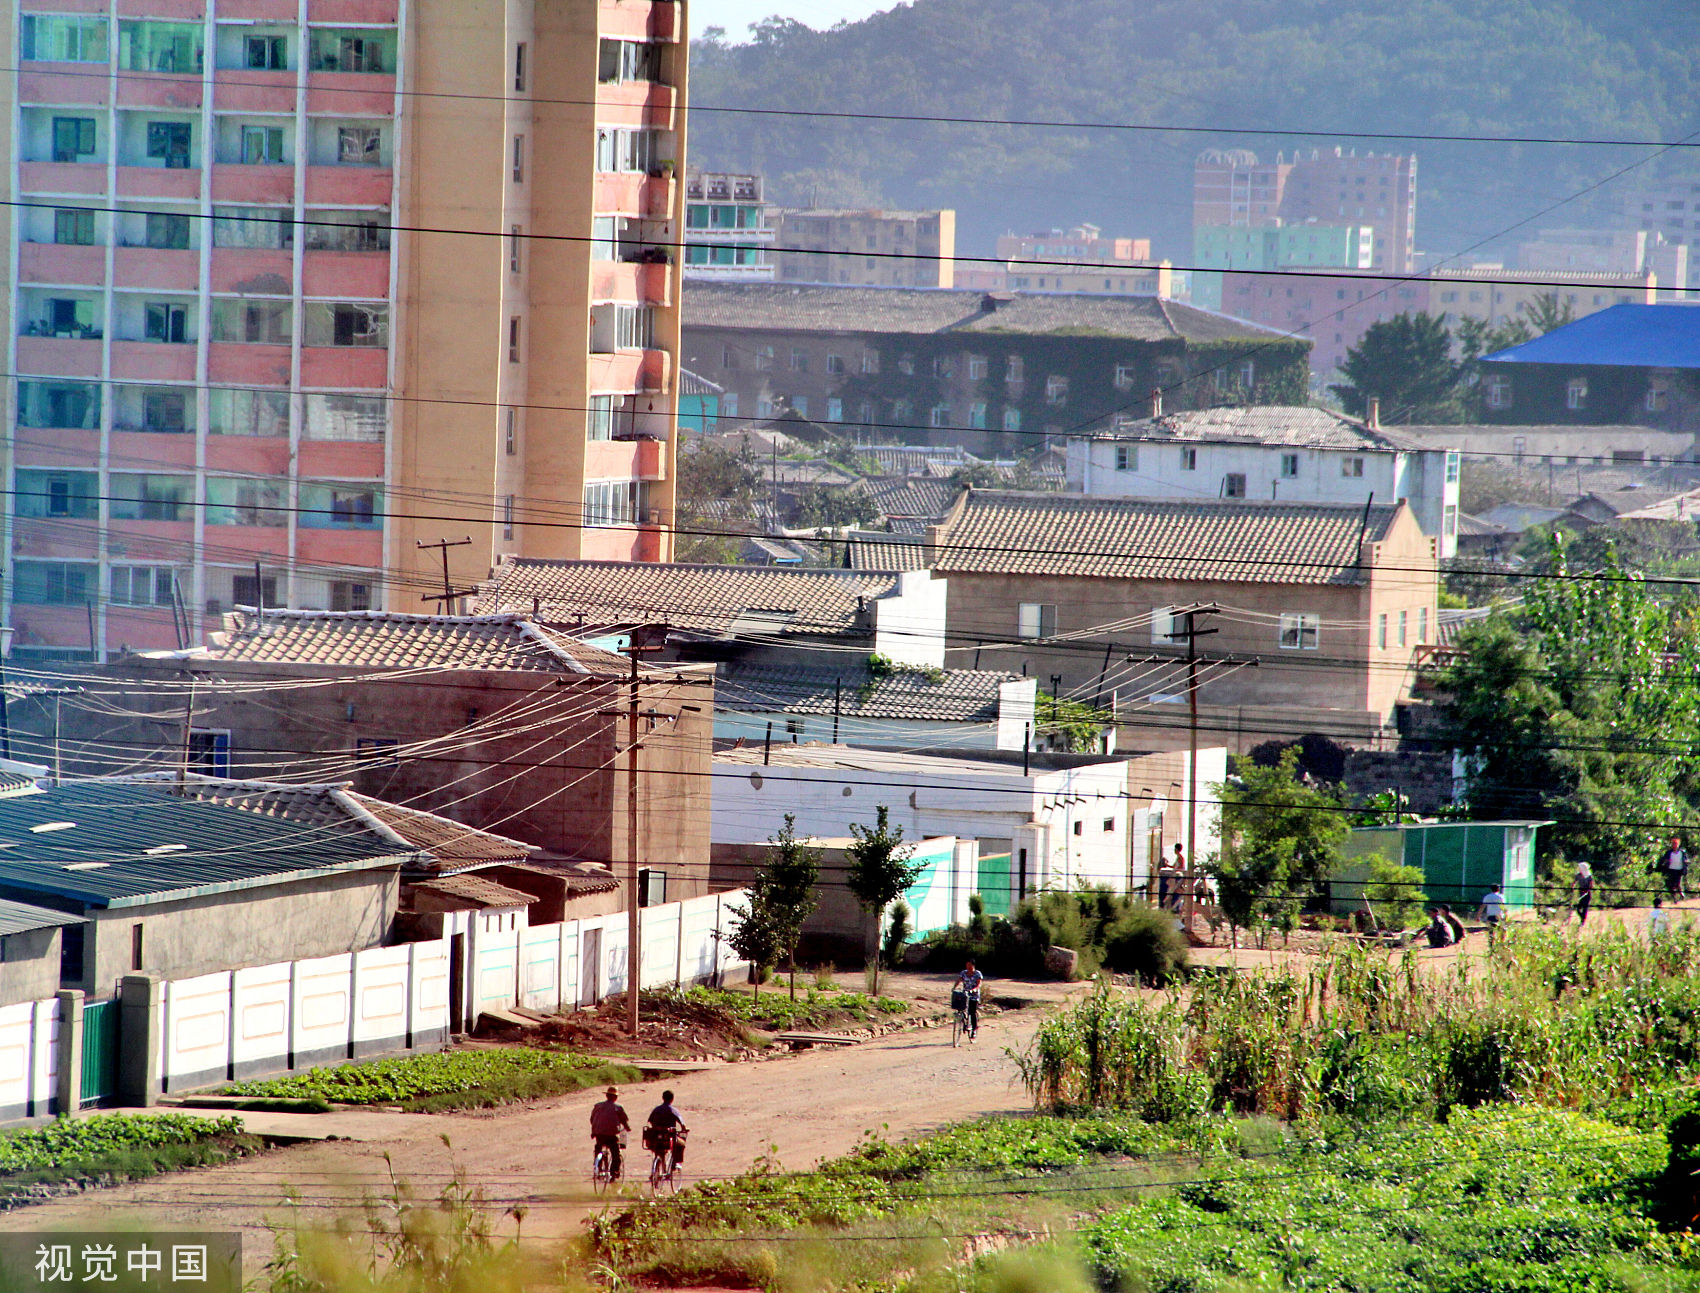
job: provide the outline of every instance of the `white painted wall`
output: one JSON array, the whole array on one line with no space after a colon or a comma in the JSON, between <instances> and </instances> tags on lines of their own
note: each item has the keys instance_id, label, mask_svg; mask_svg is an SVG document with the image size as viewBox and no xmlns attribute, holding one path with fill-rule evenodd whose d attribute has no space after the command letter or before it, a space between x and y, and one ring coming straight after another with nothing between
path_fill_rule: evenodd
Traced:
<instances>
[{"instance_id":1,"label":"white painted wall","mask_svg":"<svg viewBox=\"0 0 1700 1293\"><path fill-rule=\"evenodd\" d=\"M939 668L945 665L944 645L947 581L934 578L929 570L901 572L895 592L872 602L875 632L875 652L897 662Z\"/></svg>"}]
</instances>

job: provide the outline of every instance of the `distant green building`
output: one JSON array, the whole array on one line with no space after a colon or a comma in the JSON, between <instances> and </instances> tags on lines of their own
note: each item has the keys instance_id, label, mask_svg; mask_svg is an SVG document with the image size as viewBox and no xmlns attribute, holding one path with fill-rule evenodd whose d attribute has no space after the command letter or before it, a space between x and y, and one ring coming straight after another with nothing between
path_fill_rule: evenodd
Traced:
<instances>
[{"instance_id":1,"label":"distant green building","mask_svg":"<svg viewBox=\"0 0 1700 1293\"><path fill-rule=\"evenodd\" d=\"M708 434L717 430L725 388L691 371L682 369L680 374L677 424L680 430Z\"/></svg>"},{"instance_id":2,"label":"distant green building","mask_svg":"<svg viewBox=\"0 0 1700 1293\"><path fill-rule=\"evenodd\" d=\"M1373 225L1332 225L1307 223L1250 227L1214 225L1201 225L1194 228L1193 264L1197 271L1193 278L1192 303L1206 309L1221 309L1222 270L1269 271L1292 267L1371 268L1373 252Z\"/></svg>"},{"instance_id":3,"label":"distant green building","mask_svg":"<svg viewBox=\"0 0 1700 1293\"><path fill-rule=\"evenodd\" d=\"M1347 859L1360 859L1378 853L1395 863L1415 867L1423 872L1425 901L1449 905L1458 911L1473 910L1494 883L1502 884L1508 910L1530 910L1534 904L1535 831L1551 822L1527 820L1482 822L1429 822L1355 830L1341 851ZM1340 913L1360 907L1367 867L1348 863L1335 877L1331 886L1334 909Z\"/></svg>"}]
</instances>

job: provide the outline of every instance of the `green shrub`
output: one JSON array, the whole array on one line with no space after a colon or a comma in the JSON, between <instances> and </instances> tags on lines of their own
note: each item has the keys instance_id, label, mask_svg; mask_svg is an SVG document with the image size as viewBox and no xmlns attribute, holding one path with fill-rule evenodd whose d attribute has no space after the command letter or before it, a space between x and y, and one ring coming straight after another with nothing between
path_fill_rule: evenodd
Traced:
<instances>
[{"instance_id":1,"label":"green shrub","mask_svg":"<svg viewBox=\"0 0 1700 1293\"><path fill-rule=\"evenodd\" d=\"M894 967L900 965L905 947L913 930L910 921L910 910L906 903L899 901L892 906L883 946L883 954L887 964Z\"/></svg>"},{"instance_id":2,"label":"green shrub","mask_svg":"<svg viewBox=\"0 0 1700 1293\"><path fill-rule=\"evenodd\" d=\"M526 1048L502 1048L425 1054L321 1068L287 1077L236 1082L223 1088L221 1094L265 1098L318 1098L329 1102L358 1105L400 1104L432 1097L433 1108L466 1107L563 1093L599 1083L607 1073L604 1061L591 1057ZM612 1080L632 1080L622 1074L636 1071L625 1070ZM448 1101L442 1097L469 1097Z\"/></svg>"},{"instance_id":3,"label":"green shrub","mask_svg":"<svg viewBox=\"0 0 1700 1293\"><path fill-rule=\"evenodd\" d=\"M1161 987L1185 972L1188 958L1188 946L1174 915L1142 903L1130 903L1102 930L1103 964L1114 971L1135 976L1141 983Z\"/></svg>"}]
</instances>

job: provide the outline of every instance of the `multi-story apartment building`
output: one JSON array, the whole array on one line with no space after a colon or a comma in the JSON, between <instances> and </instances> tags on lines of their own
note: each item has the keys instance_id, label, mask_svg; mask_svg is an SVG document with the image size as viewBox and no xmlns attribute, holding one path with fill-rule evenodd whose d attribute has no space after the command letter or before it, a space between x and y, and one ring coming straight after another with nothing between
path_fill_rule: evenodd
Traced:
<instances>
[{"instance_id":1,"label":"multi-story apartment building","mask_svg":"<svg viewBox=\"0 0 1700 1293\"><path fill-rule=\"evenodd\" d=\"M1083 223L1066 230L1056 229L1025 235L1011 233L1000 236L996 242L996 254L1000 259L1134 267L1148 263L1152 257L1150 239L1104 237L1100 227Z\"/></svg>"},{"instance_id":2,"label":"multi-story apartment building","mask_svg":"<svg viewBox=\"0 0 1700 1293\"><path fill-rule=\"evenodd\" d=\"M763 177L755 174L705 173L691 170L685 181L685 212L686 244L683 264L686 277L768 281L775 277L772 249L776 233L762 197Z\"/></svg>"},{"instance_id":3,"label":"multi-story apartment building","mask_svg":"<svg viewBox=\"0 0 1700 1293\"><path fill-rule=\"evenodd\" d=\"M1301 224L1252 226L1206 225L1195 226L1191 302L1205 308L1222 308L1222 270L1270 271L1301 267L1328 267L1368 270L1373 259L1374 228L1369 225L1336 225L1307 222Z\"/></svg>"},{"instance_id":4,"label":"multi-story apartment building","mask_svg":"<svg viewBox=\"0 0 1700 1293\"><path fill-rule=\"evenodd\" d=\"M997 263L980 261L958 262L953 271L954 286L961 290L988 291L1032 290L1105 295L1174 295L1175 282L1171 263L1152 261L1149 239L1105 238L1098 226L1083 223L1068 230L1057 229L1027 235L1007 234L999 237L996 244Z\"/></svg>"},{"instance_id":5,"label":"multi-story apartment building","mask_svg":"<svg viewBox=\"0 0 1700 1293\"><path fill-rule=\"evenodd\" d=\"M779 281L877 286L952 287L955 246L955 211L950 209L925 211L841 210L779 210L776 215L775 258Z\"/></svg>"},{"instance_id":6,"label":"multi-story apartment building","mask_svg":"<svg viewBox=\"0 0 1700 1293\"><path fill-rule=\"evenodd\" d=\"M466 587L507 554L655 559L668 555L678 321L676 277L665 248L680 232L686 59L682 0L486 0L445 8L403 0L12 0L5 25L9 91L0 149L18 205L3 212L11 287L4 299L10 363L3 413L12 428L5 527L5 607L16 651L43 654L168 646L197 639L204 619L240 602L330 609L413 608L443 579L438 552L417 545L471 538L448 550L450 582Z\"/></svg>"},{"instance_id":7,"label":"multi-story apartment building","mask_svg":"<svg viewBox=\"0 0 1700 1293\"><path fill-rule=\"evenodd\" d=\"M1578 271L1600 273L1632 274L1645 268L1657 276L1660 299L1684 299L1689 281L1690 247L1683 241L1674 241L1652 229L1559 228L1539 230L1533 239L1517 245L1517 268L1527 271Z\"/></svg>"},{"instance_id":8,"label":"multi-story apartment building","mask_svg":"<svg viewBox=\"0 0 1700 1293\"><path fill-rule=\"evenodd\" d=\"M1460 269L1437 268L1427 279L1428 312L1446 315L1454 326L1463 317L1479 318L1494 326L1526 317L1541 299L1555 299L1560 308L1567 308L1578 318L1617 304L1653 304L1657 298L1658 275L1650 269L1642 268L1620 272L1577 270L1507 270L1497 264Z\"/></svg>"},{"instance_id":9,"label":"multi-story apartment building","mask_svg":"<svg viewBox=\"0 0 1700 1293\"><path fill-rule=\"evenodd\" d=\"M1370 269L1407 274L1414 266L1415 185L1416 159L1410 155L1365 153L1334 148L1294 154L1291 160L1278 153L1275 163L1261 163L1255 154L1244 150L1206 150L1196 158L1194 176L1194 225L1253 228L1310 222L1339 225L1370 225L1374 230Z\"/></svg>"},{"instance_id":10,"label":"multi-story apartment building","mask_svg":"<svg viewBox=\"0 0 1700 1293\"><path fill-rule=\"evenodd\" d=\"M1684 246L1691 262L1700 261L1700 174L1690 172L1687 176L1675 176L1626 192L1621 199L1619 218L1624 226L1661 236L1667 243ZM1669 286L1700 286L1686 279L1680 285L1661 269L1661 282Z\"/></svg>"}]
</instances>

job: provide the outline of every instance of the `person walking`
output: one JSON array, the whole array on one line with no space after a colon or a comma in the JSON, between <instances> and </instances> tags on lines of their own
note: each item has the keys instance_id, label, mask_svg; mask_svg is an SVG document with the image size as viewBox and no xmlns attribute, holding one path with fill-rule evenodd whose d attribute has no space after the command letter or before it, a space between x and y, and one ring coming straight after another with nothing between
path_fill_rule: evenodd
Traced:
<instances>
[{"instance_id":1,"label":"person walking","mask_svg":"<svg viewBox=\"0 0 1700 1293\"><path fill-rule=\"evenodd\" d=\"M1673 837L1668 848L1660 858L1657 868L1663 876L1667 896L1674 900L1681 900L1685 896L1685 879L1690 857L1682 846L1680 837Z\"/></svg>"},{"instance_id":2,"label":"person walking","mask_svg":"<svg viewBox=\"0 0 1700 1293\"><path fill-rule=\"evenodd\" d=\"M1668 913L1663 908L1663 897L1655 895L1652 901L1652 909L1649 913L1647 920L1647 932L1650 941L1658 938L1668 933L1670 928L1670 919Z\"/></svg>"},{"instance_id":3,"label":"person walking","mask_svg":"<svg viewBox=\"0 0 1700 1293\"><path fill-rule=\"evenodd\" d=\"M1182 842L1177 841L1173 847L1173 860L1171 868L1171 880L1169 894L1172 907L1177 910L1181 907L1181 899L1187 888L1187 860Z\"/></svg>"},{"instance_id":4,"label":"person walking","mask_svg":"<svg viewBox=\"0 0 1700 1293\"><path fill-rule=\"evenodd\" d=\"M1589 864L1585 860L1577 863L1572 883L1576 897L1573 909L1578 918L1579 929L1585 926L1594 890L1594 878Z\"/></svg>"},{"instance_id":5,"label":"person walking","mask_svg":"<svg viewBox=\"0 0 1700 1293\"><path fill-rule=\"evenodd\" d=\"M1493 946L1497 931L1504 918L1506 906L1501 884L1495 883L1482 899L1477 909L1477 916L1483 920L1487 927L1489 947Z\"/></svg>"}]
</instances>

